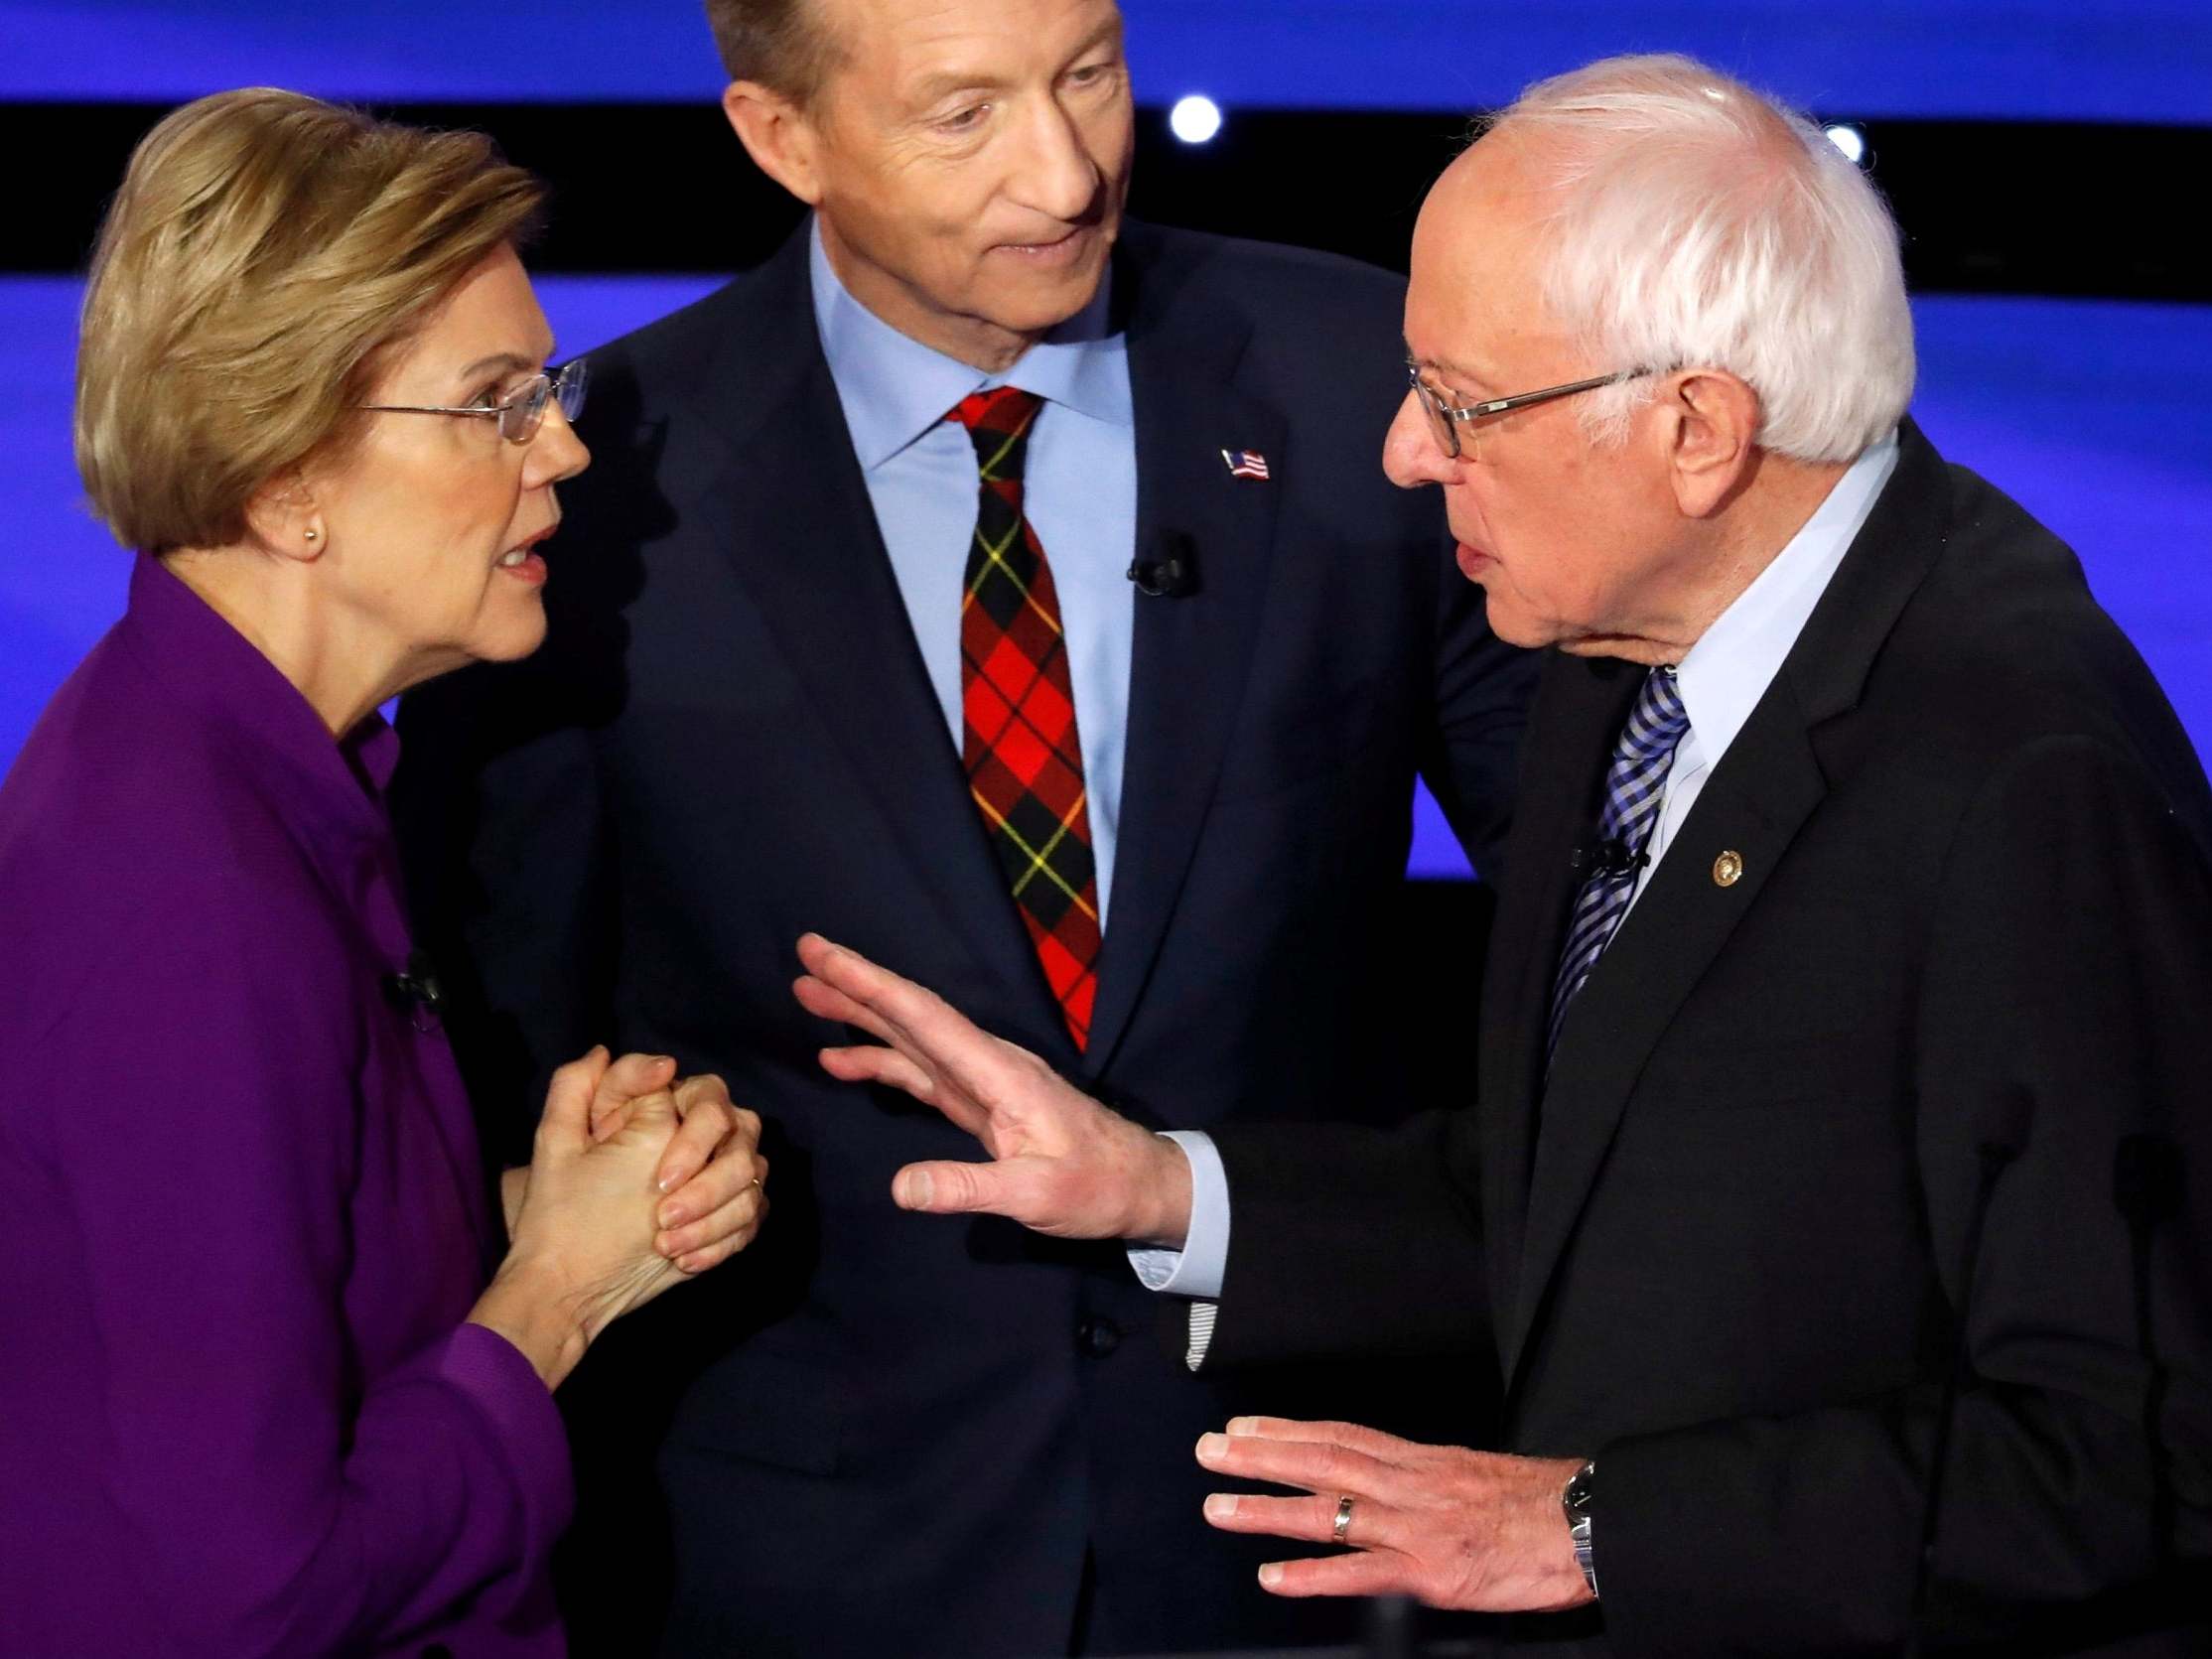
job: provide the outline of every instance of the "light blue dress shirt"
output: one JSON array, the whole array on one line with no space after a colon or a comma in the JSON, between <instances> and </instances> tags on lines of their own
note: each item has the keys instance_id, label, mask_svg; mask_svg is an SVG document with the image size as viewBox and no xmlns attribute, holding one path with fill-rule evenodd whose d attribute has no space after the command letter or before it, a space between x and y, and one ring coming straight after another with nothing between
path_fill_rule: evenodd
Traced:
<instances>
[{"instance_id":1,"label":"light blue dress shirt","mask_svg":"<svg viewBox=\"0 0 2212 1659\"><path fill-rule=\"evenodd\" d=\"M1676 749L1648 852L1631 904L1647 884L1709 777L1765 692L1866 521L1898 461L1898 440L1894 430L1863 453L1783 549L1704 633L1678 667L1677 679L1691 726ZM1192 1168L1192 1211L1187 1237L1181 1251L1138 1247L1128 1252L1132 1265L1148 1289L1193 1298L1187 1363L1194 1369L1201 1363L1211 1335L1226 1261L1231 1217L1226 1174L1209 1136L1179 1131L1168 1137L1181 1146Z\"/></svg>"},{"instance_id":2,"label":"light blue dress shirt","mask_svg":"<svg viewBox=\"0 0 2212 1659\"><path fill-rule=\"evenodd\" d=\"M1661 806L1630 902L1639 899L1713 771L1767 689L1897 465L1898 441L1894 431L1862 454L1783 550L1703 633L1677 667L1676 681L1689 721L1665 779Z\"/></svg>"},{"instance_id":3,"label":"light blue dress shirt","mask_svg":"<svg viewBox=\"0 0 2212 1659\"><path fill-rule=\"evenodd\" d=\"M1025 508L1052 571L1066 644L1083 761L1102 928L1109 912L1125 754L1135 590L1126 573L1134 555L1137 491L1135 436L1126 337L1108 332L1108 288L999 375L987 375L906 337L871 313L837 280L815 224L810 231L812 294L819 336L898 585L956 753L963 743L960 621L966 563L978 513L979 470L968 431L945 417L963 397L1007 383L1047 400L1032 428L1025 469Z\"/></svg>"}]
</instances>

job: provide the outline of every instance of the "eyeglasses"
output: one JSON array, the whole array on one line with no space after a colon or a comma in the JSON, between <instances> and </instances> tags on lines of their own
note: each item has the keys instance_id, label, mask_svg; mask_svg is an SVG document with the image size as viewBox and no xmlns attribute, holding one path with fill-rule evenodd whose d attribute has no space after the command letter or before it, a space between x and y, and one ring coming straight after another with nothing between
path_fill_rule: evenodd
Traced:
<instances>
[{"instance_id":1,"label":"eyeglasses","mask_svg":"<svg viewBox=\"0 0 2212 1659\"><path fill-rule=\"evenodd\" d=\"M422 413L474 417L496 417L500 437L511 443L527 444L537 435L549 404L557 402L565 419L574 422L584 409L589 377L588 360L577 357L554 373L538 372L509 389L498 402L461 406L363 405L365 411Z\"/></svg>"},{"instance_id":2,"label":"eyeglasses","mask_svg":"<svg viewBox=\"0 0 2212 1659\"><path fill-rule=\"evenodd\" d=\"M1468 426L1468 453L1473 450L1473 423L1541 403L1638 378L1658 371L1648 368L1631 369L1510 396L1457 406L1446 402L1441 392L1427 384L1421 364L1408 363L1409 380L1442 451L1449 460L1462 456L1461 425Z\"/></svg>"}]
</instances>

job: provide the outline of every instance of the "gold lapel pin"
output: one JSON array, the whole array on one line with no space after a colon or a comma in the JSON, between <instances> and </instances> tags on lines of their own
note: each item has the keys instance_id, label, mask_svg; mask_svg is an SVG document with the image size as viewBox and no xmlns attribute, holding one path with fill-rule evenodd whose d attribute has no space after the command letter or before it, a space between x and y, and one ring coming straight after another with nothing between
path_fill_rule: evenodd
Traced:
<instances>
[{"instance_id":1,"label":"gold lapel pin","mask_svg":"<svg viewBox=\"0 0 2212 1659\"><path fill-rule=\"evenodd\" d=\"M1742 876L1744 867L1741 855L1733 850L1726 850L1717 857L1712 868L1712 876L1716 885L1725 889L1733 886Z\"/></svg>"}]
</instances>

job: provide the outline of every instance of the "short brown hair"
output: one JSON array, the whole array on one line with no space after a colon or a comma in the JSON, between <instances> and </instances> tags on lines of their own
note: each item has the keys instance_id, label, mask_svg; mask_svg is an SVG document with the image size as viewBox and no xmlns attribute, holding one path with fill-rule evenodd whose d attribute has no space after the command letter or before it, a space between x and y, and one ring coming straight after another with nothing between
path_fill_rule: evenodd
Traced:
<instances>
[{"instance_id":1,"label":"short brown hair","mask_svg":"<svg viewBox=\"0 0 2212 1659\"><path fill-rule=\"evenodd\" d=\"M156 553L240 540L254 493L301 463L338 453L359 432L358 410L392 346L404 341L469 272L503 245L518 245L536 225L545 192L481 134L410 129L277 88L252 88L207 96L171 112L138 145L105 219L92 262L79 343L74 430L76 461L93 508L124 544Z\"/></svg>"},{"instance_id":2,"label":"short brown hair","mask_svg":"<svg viewBox=\"0 0 2212 1659\"><path fill-rule=\"evenodd\" d=\"M720 56L731 79L756 81L803 105L811 101L838 59L837 42L819 13L822 0L705 0L705 11Z\"/></svg>"}]
</instances>

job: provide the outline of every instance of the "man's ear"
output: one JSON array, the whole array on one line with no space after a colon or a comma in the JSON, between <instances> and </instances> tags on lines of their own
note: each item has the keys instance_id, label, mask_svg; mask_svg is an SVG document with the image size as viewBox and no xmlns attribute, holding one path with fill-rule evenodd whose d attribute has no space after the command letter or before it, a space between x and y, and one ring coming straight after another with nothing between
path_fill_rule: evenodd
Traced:
<instances>
[{"instance_id":1,"label":"man's ear","mask_svg":"<svg viewBox=\"0 0 2212 1659\"><path fill-rule=\"evenodd\" d=\"M246 503L248 535L271 554L305 563L319 559L329 546L329 530L320 504L304 474L294 469L266 483Z\"/></svg>"},{"instance_id":2,"label":"man's ear","mask_svg":"<svg viewBox=\"0 0 2212 1659\"><path fill-rule=\"evenodd\" d=\"M821 198L820 135L813 116L788 96L757 81L737 80L726 86L721 102L732 128L761 171L810 207L818 206Z\"/></svg>"},{"instance_id":3,"label":"man's ear","mask_svg":"<svg viewBox=\"0 0 2212 1659\"><path fill-rule=\"evenodd\" d=\"M1761 406L1757 392L1738 376L1717 370L1696 370L1679 376L1662 396L1666 412L1671 478L1679 508L1686 517L1703 518L1712 515L1729 500L1754 470Z\"/></svg>"}]
</instances>

